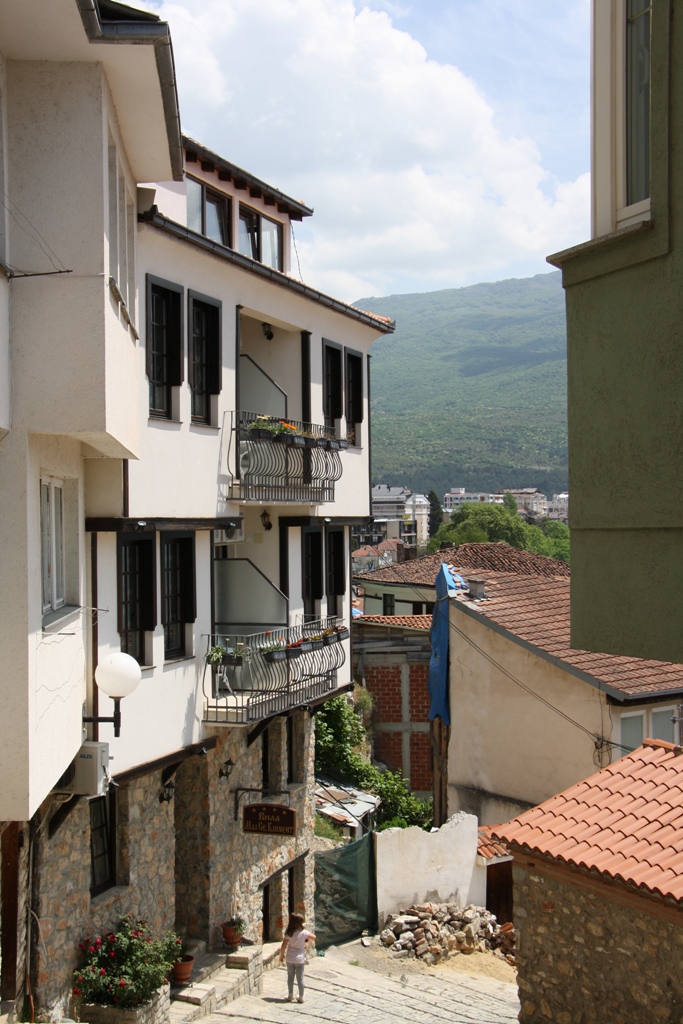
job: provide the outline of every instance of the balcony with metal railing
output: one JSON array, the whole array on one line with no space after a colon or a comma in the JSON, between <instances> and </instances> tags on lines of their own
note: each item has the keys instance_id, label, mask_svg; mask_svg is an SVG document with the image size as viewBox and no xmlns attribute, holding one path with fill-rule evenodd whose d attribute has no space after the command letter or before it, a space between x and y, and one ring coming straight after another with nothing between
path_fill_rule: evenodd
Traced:
<instances>
[{"instance_id":1,"label":"balcony with metal railing","mask_svg":"<svg viewBox=\"0 0 683 1024\"><path fill-rule=\"evenodd\" d=\"M207 639L207 662L204 677L204 723L216 726L226 726L246 724L308 704L337 689L337 672L345 662L346 654L343 642L350 634L340 618L328 617L293 627L275 627L270 630L246 635L211 634Z\"/></svg>"},{"instance_id":2,"label":"balcony with metal railing","mask_svg":"<svg viewBox=\"0 0 683 1024\"><path fill-rule=\"evenodd\" d=\"M308 503L316 504L334 501L335 483L343 476L340 452L348 447L348 441L336 437L332 428L286 418L241 411L232 416L231 447L235 445L235 455L229 453L229 465L235 465L230 497L241 501Z\"/></svg>"}]
</instances>

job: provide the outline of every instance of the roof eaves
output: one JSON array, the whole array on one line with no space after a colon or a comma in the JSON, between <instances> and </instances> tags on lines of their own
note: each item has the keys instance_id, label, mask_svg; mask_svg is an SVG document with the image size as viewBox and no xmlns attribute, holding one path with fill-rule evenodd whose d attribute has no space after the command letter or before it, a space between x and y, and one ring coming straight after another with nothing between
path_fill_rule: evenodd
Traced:
<instances>
[{"instance_id":1,"label":"roof eaves","mask_svg":"<svg viewBox=\"0 0 683 1024\"><path fill-rule=\"evenodd\" d=\"M288 289L344 315L352 318L374 329L389 334L395 330L395 322L387 322L327 295L286 275L216 242L162 215L153 207L149 212L140 216L140 221L206 252Z\"/></svg>"},{"instance_id":2,"label":"roof eaves","mask_svg":"<svg viewBox=\"0 0 683 1024\"><path fill-rule=\"evenodd\" d=\"M314 210L303 203L290 197L281 191L227 160L210 150L201 143L187 135L183 135L182 140L185 150L195 153L198 157L210 161L219 169L226 171L234 178L243 179L248 187L267 192L284 205L290 206L298 218L312 216Z\"/></svg>"},{"instance_id":3,"label":"roof eaves","mask_svg":"<svg viewBox=\"0 0 683 1024\"><path fill-rule=\"evenodd\" d=\"M123 20L102 20L98 0L76 0L86 34L91 43L142 44L153 45L160 86L173 180L183 181L183 158L178 97L173 52L169 25L154 16L154 20L143 20L138 18L131 20ZM118 5L114 4L109 13L113 13Z\"/></svg>"}]
</instances>

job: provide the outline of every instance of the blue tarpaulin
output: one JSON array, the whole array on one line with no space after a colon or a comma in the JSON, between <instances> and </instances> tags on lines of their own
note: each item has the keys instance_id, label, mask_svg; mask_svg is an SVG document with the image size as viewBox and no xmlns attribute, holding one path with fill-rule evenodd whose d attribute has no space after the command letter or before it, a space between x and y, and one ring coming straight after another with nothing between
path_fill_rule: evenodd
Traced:
<instances>
[{"instance_id":1,"label":"blue tarpaulin","mask_svg":"<svg viewBox=\"0 0 683 1024\"><path fill-rule=\"evenodd\" d=\"M449 637L449 593L466 587L465 580L443 563L437 576L435 586L437 599L433 611L431 633L431 652L428 683L430 698L429 720L440 717L445 725L450 725L448 665Z\"/></svg>"}]
</instances>

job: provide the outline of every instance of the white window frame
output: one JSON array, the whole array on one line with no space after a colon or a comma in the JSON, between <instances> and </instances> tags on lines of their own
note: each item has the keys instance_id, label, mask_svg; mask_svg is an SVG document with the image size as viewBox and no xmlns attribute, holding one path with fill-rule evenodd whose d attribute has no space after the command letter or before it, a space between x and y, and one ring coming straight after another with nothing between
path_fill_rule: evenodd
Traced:
<instances>
[{"instance_id":1,"label":"white window frame","mask_svg":"<svg viewBox=\"0 0 683 1024\"><path fill-rule=\"evenodd\" d=\"M667 706L669 705L658 705L652 707L649 711L649 736L653 737L654 729L652 723L652 714L657 713L668 712L669 716L677 716L677 710L675 705ZM673 742L676 742L676 729L674 724L673 734L674 732L674 738Z\"/></svg>"},{"instance_id":2,"label":"white window frame","mask_svg":"<svg viewBox=\"0 0 683 1024\"><path fill-rule=\"evenodd\" d=\"M66 603L65 542L65 514L64 481L50 476L40 476L41 593L42 611L44 615L62 608ZM47 494L47 510L43 504L44 487ZM57 517L56 513L58 507L61 511Z\"/></svg>"},{"instance_id":3,"label":"white window frame","mask_svg":"<svg viewBox=\"0 0 683 1024\"><path fill-rule=\"evenodd\" d=\"M635 711L625 712L620 715L619 722L619 739L620 745L623 738L621 724L624 719L639 717L643 719L643 740L647 738L653 738L652 714L657 713L668 712L670 716L677 714L677 710L675 705L655 705L649 708L645 708ZM624 748L619 756L623 756L626 752Z\"/></svg>"},{"instance_id":4,"label":"white window frame","mask_svg":"<svg viewBox=\"0 0 683 1024\"><path fill-rule=\"evenodd\" d=\"M592 0L592 65L591 86L592 128L591 132L592 160L592 237L598 237L651 218L651 201L649 197L630 206L626 206L626 0Z\"/></svg>"}]
</instances>

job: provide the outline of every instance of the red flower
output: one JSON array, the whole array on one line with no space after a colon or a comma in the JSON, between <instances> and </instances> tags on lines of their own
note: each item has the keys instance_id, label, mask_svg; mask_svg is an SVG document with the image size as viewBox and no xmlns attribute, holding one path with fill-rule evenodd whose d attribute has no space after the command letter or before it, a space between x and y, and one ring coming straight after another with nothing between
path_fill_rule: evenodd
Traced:
<instances>
[{"instance_id":1,"label":"red flower","mask_svg":"<svg viewBox=\"0 0 683 1024\"><path fill-rule=\"evenodd\" d=\"M101 947L102 943L102 939L98 937L95 943L95 944L98 948Z\"/></svg>"},{"instance_id":2,"label":"red flower","mask_svg":"<svg viewBox=\"0 0 683 1024\"><path fill-rule=\"evenodd\" d=\"M126 982L125 979L121 978L119 982L119 986L121 987L125 987L126 986Z\"/></svg>"},{"instance_id":3,"label":"red flower","mask_svg":"<svg viewBox=\"0 0 683 1024\"><path fill-rule=\"evenodd\" d=\"M109 957L115 957L116 955L117 954L113 951L111 951L109 955L111 956Z\"/></svg>"},{"instance_id":4,"label":"red flower","mask_svg":"<svg viewBox=\"0 0 683 1024\"><path fill-rule=\"evenodd\" d=\"M79 943L79 949L81 950L85 950L86 946L87 945L83 942Z\"/></svg>"},{"instance_id":5,"label":"red flower","mask_svg":"<svg viewBox=\"0 0 683 1024\"><path fill-rule=\"evenodd\" d=\"M81 994L81 990L78 988L74 986L73 989L73 994L76 995L76 996Z\"/></svg>"},{"instance_id":6,"label":"red flower","mask_svg":"<svg viewBox=\"0 0 683 1024\"><path fill-rule=\"evenodd\" d=\"M106 974L106 969L103 967L102 967L99 972L101 976L107 975Z\"/></svg>"},{"instance_id":7,"label":"red flower","mask_svg":"<svg viewBox=\"0 0 683 1024\"><path fill-rule=\"evenodd\" d=\"M88 950L90 953L95 952L95 946L91 945Z\"/></svg>"}]
</instances>

